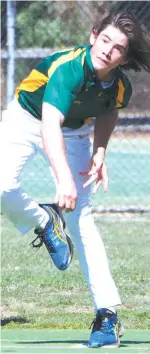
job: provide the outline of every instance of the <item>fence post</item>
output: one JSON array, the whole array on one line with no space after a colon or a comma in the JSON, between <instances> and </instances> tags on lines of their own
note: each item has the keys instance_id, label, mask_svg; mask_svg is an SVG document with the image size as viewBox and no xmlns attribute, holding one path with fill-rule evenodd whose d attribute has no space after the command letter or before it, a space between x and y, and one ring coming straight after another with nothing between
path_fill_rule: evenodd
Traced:
<instances>
[{"instance_id":1,"label":"fence post","mask_svg":"<svg viewBox=\"0 0 150 354\"><path fill-rule=\"evenodd\" d=\"M16 2L11 0L7 0L7 45L8 49L7 50L8 54L7 63L7 106L12 99L14 95L15 77L15 31L16 11Z\"/></svg>"}]
</instances>

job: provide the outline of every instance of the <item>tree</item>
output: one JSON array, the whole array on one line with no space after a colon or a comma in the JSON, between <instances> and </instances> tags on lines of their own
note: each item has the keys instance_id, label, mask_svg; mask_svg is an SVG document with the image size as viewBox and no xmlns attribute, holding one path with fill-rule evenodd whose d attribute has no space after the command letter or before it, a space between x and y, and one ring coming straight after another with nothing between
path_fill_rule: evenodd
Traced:
<instances>
[{"instance_id":1,"label":"tree","mask_svg":"<svg viewBox=\"0 0 150 354\"><path fill-rule=\"evenodd\" d=\"M17 41L18 47L63 47L73 45L77 45L88 41L89 27L89 21L86 15L83 22L81 20L81 12L79 7L78 2L64 1L31 1L28 7L24 8L18 13L17 18Z\"/></svg>"}]
</instances>

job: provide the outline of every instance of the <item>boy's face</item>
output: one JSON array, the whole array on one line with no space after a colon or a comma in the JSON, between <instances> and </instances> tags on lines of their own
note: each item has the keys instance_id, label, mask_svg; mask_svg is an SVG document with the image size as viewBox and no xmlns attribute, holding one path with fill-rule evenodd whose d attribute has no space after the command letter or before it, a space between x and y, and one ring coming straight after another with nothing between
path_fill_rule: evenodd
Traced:
<instances>
[{"instance_id":1,"label":"boy's face","mask_svg":"<svg viewBox=\"0 0 150 354\"><path fill-rule=\"evenodd\" d=\"M117 28L111 25L109 25L98 35L92 32L90 39L90 42L92 46L91 51L91 57L94 68L97 72L107 74L121 64L124 64L125 62L126 55L128 50L128 37L122 32Z\"/></svg>"}]
</instances>

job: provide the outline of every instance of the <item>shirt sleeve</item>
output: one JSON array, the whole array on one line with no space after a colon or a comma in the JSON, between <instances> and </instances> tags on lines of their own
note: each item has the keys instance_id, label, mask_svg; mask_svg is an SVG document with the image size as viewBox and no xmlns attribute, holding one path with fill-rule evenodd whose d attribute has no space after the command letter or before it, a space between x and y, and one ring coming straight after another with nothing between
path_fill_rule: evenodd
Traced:
<instances>
[{"instance_id":1,"label":"shirt sleeve","mask_svg":"<svg viewBox=\"0 0 150 354\"><path fill-rule=\"evenodd\" d=\"M79 61L78 62L70 61L59 66L54 70L53 74L51 74L49 79L47 85L44 96L43 101L48 103L54 106L59 110L61 111L64 116L66 116L70 108L72 102L76 96L80 91L83 85L84 81L84 77L82 67Z\"/></svg>"},{"instance_id":2,"label":"shirt sleeve","mask_svg":"<svg viewBox=\"0 0 150 354\"><path fill-rule=\"evenodd\" d=\"M117 109L121 109L127 107L131 98L132 94L132 87L130 82L128 78L127 78L125 74L124 77L120 79L119 78L118 85L118 94L116 100L116 107Z\"/></svg>"}]
</instances>

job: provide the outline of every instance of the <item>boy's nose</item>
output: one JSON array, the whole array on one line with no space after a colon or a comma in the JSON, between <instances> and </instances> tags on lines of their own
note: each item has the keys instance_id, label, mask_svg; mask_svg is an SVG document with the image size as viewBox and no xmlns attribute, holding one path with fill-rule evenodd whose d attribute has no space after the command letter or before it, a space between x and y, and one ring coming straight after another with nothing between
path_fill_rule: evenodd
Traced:
<instances>
[{"instance_id":1,"label":"boy's nose","mask_svg":"<svg viewBox=\"0 0 150 354\"><path fill-rule=\"evenodd\" d=\"M108 46L104 49L104 53L106 57L110 57L111 55L112 50L112 46Z\"/></svg>"}]
</instances>

